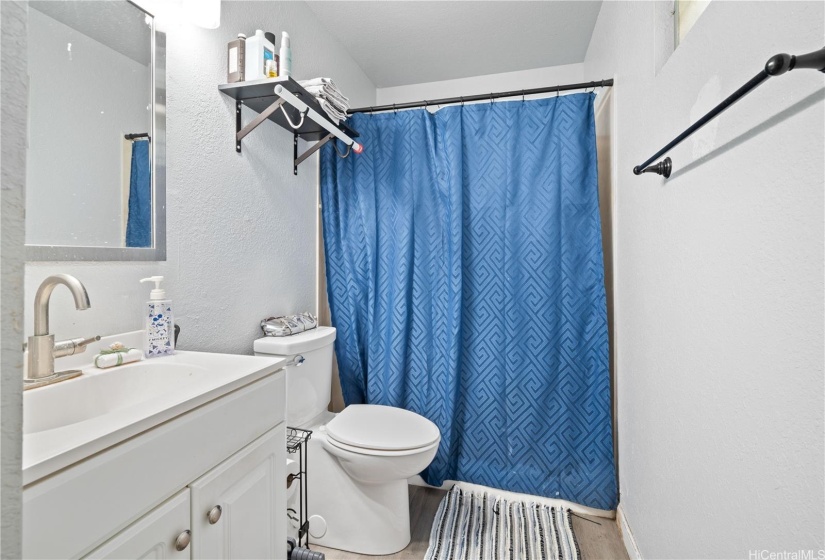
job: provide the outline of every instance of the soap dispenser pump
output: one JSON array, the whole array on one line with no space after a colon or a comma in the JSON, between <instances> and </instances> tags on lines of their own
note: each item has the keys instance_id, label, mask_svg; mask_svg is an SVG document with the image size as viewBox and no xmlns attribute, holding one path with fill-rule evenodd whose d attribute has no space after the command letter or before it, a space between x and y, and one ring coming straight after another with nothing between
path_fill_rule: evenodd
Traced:
<instances>
[{"instance_id":1,"label":"soap dispenser pump","mask_svg":"<svg viewBox=\"0 0 825 560\"><path fill-rule=\"evenodd\" d=\"M167 299L165 290L161 288L161 283L164 279L163 275L140 279L140 283L153 282L156 286L151 291L144 318L145 322L144 353L147 358L175 354L174 339L174 325L171 299Z\"/></svg>"}]
</instances>

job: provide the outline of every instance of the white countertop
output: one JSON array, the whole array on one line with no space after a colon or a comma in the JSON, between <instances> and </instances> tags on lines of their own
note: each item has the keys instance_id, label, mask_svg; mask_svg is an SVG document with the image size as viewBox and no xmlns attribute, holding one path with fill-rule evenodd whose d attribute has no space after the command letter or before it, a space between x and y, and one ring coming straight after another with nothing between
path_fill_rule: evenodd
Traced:
<instances>
[{"instance_id":1,"label":"white countertop","mask_svg":"<svg viewBox=\"0 0 825 560\"><path fill-rule=\"evenodd\" d=\"M151 359L106 369L98 369L90 364L99 346L88 353L84 376L24 392L23 485L27 485L195 408L269 375L283 367L285 360L281 358L179 351L175 355ZM58 361L57 369L65 369L68 364ZM102 344L118 337L107 337Z\"/></svg>"}]
</instances>

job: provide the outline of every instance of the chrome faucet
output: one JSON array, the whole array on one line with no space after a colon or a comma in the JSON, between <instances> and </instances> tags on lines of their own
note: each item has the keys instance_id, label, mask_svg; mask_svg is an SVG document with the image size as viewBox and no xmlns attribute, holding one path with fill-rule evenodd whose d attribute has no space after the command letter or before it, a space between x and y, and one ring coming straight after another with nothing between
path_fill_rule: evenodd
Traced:
<instances>
[{"instance_id":1,"label":"chrome faucet","mask_svg":"<svg viewBox=\"0 0 825 560\"><path fill-rule=\"evenodd\" d=\"M54 358L73 355L84 352L88 344L100 339L100 336L85 338L76 338L55 343L55 336L49 333L49 301L54 288L61 284L65 285L71 292L75 302L76 309L81 310L89 309L90 303L86 289L77 278L64 274L56 274L45 279L37 290L34 300L34 335L28 338L28 368L27 375L24 379L24 389L30 389L79 376L82 372L76 369L54 373Z\"/></svg>"}]
</instances>

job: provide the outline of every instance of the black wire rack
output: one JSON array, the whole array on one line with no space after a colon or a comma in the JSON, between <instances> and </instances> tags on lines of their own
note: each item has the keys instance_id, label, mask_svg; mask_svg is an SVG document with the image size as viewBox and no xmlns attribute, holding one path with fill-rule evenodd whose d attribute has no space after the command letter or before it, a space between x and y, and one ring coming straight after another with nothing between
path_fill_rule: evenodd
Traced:
<instances>
[{"instance_id":1,"label":"black wire rack","mask_svg":"<svg viewBox=\"0 0 825 560\"><path fill-rule=\"evenodd\" d=\"M286 449L289 454L298 454L299 471L296 475L289 474L287 480L287 488L296 483L300 485L298 490L299 496L297 513L299 526L298 533L298 546L309 547L308 497L307 471L308 457L308 443L313 431L290 427L286 428Z\"/></svg>"}]
</instances>

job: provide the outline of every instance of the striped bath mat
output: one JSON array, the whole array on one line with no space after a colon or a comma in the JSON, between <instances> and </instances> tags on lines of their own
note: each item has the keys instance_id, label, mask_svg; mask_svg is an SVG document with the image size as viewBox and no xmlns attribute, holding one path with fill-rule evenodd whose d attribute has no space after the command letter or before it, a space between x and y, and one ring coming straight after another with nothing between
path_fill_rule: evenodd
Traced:
<instances>
[{"instance_id":1,"label":"striped bath mat","mask_svg":"<svg viewBox=\"0 0 825 560\"><path fill-rule=\"evenodd\" d=\"M570 512L563 508L519 501L510 501L484 493L474 492L454 486L441 502L434 521L425 560L580 560L580 553L572 528Z\"/></svg>"}]
</instances>

